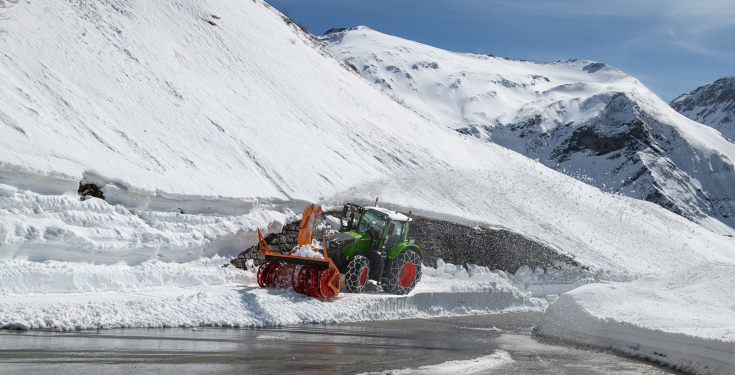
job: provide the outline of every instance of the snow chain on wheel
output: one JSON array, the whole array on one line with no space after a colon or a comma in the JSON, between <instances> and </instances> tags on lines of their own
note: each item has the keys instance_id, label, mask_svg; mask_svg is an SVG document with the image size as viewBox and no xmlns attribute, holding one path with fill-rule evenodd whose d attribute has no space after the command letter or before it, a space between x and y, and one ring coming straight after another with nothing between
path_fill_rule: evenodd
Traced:
<instances>
[{"instance_id":1,"label":"snow chain on wheel","mask_svg":"<svg viewBox=\"0 0 735 375\"><path fill-rule=\"evenodd\" d=\"M348 270L345 276L345 285L347 290L352 293L363 293L368 279L369 271L369 261L365 256L357 255L352 259L348 265Z\"/></svg>"},{"instance_id":2,"label":"snow chain on wheel","mask_svg":"<svg viewBox=\"0 0 735 375\"><path fill-rule=\"evenodd\" d=\"M416 252L409 250L402 250L397 256L390 266L387 276L383 281L383 288L386 292L394 294L403 295L410 293L414 288L416 284L421 278L422 271L421 268L422 263L420 257Z\"/></svg>"}]
</instances>

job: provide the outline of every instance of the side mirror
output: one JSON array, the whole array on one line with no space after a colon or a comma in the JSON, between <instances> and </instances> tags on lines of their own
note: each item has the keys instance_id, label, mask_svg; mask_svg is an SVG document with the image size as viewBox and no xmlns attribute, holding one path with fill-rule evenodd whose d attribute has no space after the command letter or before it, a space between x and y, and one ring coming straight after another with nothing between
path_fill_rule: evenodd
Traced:
<instances>
[{"instance_id":1,"label":"side mirror","mask_svg":"<svg viewBox=\"0 0 735 375\"><path fill-rule=\"evenodd\" d=\"M387 234L390 235L394 235L395 229L395 223L390 223Z\"/></svg>"}]
</instances>

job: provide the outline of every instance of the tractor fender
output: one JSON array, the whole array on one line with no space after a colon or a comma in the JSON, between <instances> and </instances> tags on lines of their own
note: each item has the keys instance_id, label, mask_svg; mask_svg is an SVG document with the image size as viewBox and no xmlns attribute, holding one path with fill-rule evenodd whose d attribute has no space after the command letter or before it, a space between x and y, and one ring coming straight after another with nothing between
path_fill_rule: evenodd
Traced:
<instances>
[{"instance_id":1,"label":"tractor fender","mask_svg":"<svg viewBox=\"0 0 735 375\"><path fill-rule=\"evenodd\" d=\"M390 249L386 254L386 258L391 259L395 259L398 254L402 251L407 248L418 253L421 259L423 259L423 255L419 248L416 244L409 243L404 241L397 244Z\"/></svg>"}]
</instances>

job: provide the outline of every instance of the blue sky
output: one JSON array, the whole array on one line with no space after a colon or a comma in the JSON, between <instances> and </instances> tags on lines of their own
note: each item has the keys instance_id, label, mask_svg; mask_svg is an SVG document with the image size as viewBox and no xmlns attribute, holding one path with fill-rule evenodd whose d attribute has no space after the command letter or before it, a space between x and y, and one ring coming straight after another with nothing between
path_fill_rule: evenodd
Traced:
<instances>
[{"instance_id":1,"label":"blue sky","mask_svg":"<svg viewBox=\"0 0 735 375\"><path fill-rule=\"evenodd\" d=\"M498 56L541 62L578 58L604 62L637 78L667 102L679 95L723 77L735 75L735 0L515 0L338 0L269 0L270 4L282 11L286 9L292 19L305 25L316 36L331 28L364 25L381 32L452 51L491 54Z\"/></svg>"}]
</instances>

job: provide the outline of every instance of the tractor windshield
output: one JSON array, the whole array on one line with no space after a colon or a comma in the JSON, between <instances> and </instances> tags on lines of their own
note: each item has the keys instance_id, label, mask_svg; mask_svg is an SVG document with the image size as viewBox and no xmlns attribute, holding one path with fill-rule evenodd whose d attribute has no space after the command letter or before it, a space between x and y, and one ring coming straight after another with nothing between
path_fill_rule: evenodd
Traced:
<instances>
[{"instance_id":1,"label":"tractor windshield","mask_svg":"<svg viewBox=\"0 0 735 375\"><path fill-rule=\"evenodd\" d=\"M390 250L395 244L404 240L406 236L408 227L407 222L391 221L386 234L386 240L384 245L386 251Z\"/></svg>"},{"instance_id":2,"label":"tractor windshield","mask_svg":"<svg viewBox=\"0 0 735 375\"><path fill-rule=\"evenodd\" d=\"M385 227L386 221L386 215L379 212L371 210L367 210L362 216L358 224L357 231L369 234L373 239L379 239L382 235Z\"/></svg>"}]
</instances>

